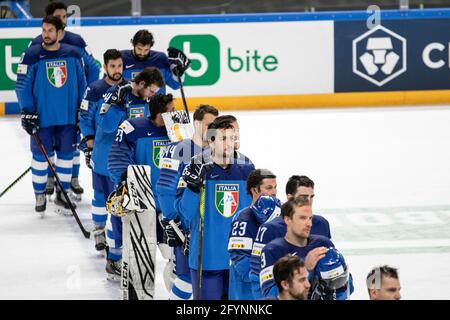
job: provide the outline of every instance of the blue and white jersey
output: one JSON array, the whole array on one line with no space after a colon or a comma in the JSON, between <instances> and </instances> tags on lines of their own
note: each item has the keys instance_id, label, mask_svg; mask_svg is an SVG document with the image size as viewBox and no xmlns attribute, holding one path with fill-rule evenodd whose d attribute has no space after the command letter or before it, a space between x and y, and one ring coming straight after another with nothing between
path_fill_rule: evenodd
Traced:
<instances>
[{"instance_id":1,"label":"blue and white jersey","mask_svg":"<svg viewBox=\"0 0 450 320\"><path fill-rule=\"evenodd\" d=\"M84 137L95 137L96 127L99 121L100 113L100 108L104 101L104 94L112 87L104 79L93 81L87 88L80 106L79 117L79 125L81 132Z\"/></svg>"},{"instance_id":2,"label":"blue and white jersey","mask_svg":"<svg viewBox=\"0 0 450 320\"><path fill-rule=\"evenodd\" d=\"M108 157L112 144L116 137L119 126L122 122L129 118L148 117L149 113L148 102L137 97L130 91L125 94L124 101L120 105L116 104L112 104L112 97L115 95L119 84L108 89L104 96L105 100L100 109L100 114L95 136L92 157L93 170L97 173L106 176L110 176L107 166L108 166ZM119 85L124 85L123 83Z\"/></svg>"},{"instance_id":3,"label":"blue and white jersey","mask_svg":"<svg viewBox=\"0 0 450 320\"><path fill-rule=\"evenodd\" d=\"M151 183L155 201L156 211L159 212L161 211L157 194L155 188L160 175L160 159L161 151L170 143L165 126L158 127L147 117L126 120L120 126L110 151L108 159L108 169L111 179L115 185L119 184L122 173L126 171L129 165L149 165L151 168Z\"/></svg>"},{"instance_id":4,"label":"blue and white jersey","mask_svg":"<svg viewBox=\"0 0 450 320\"><path fill-rule=\"evenodd\" d=\"M254 239L256 238L260 223L256 218L251 207L248 207L237 213L233 219L232 225L229 237L228 250L231 262L230 267L230 287L229 298L233 300L253 300L250 276L250 262Z\"/></svg>"},{"instance_id":5,"label":"blue and white jersey","mask_svg":"<svg viewBox=\"0 0 450 320\"><path fill-rule=\"evenodd\" d=\"M99 79L100 67L90 51L86 43L83 38L79 35L75 33L68 31L64 31L64 37L59 42L71 45L77 47L83 62L83 68L85 73L87 84L89 85L93 82ZM30 45L34 45L36 44L40 45L43 43L42 34L33 39Z\"/></svg>"},{"instance_id":6,"label":"blue and white jersey","mask_svg":"<svg viewBox=\"0 0 450 320\"><path fill-rule=\"evenodd\" d=\"M278 216L272 220L264 223L259 227L258 233L253 245L251 260L251 266L250 277L254 294L261 292L259 274L260 276L260 269L261 261L260 256L262 251L266 244L275 239L284 237L286 235L287 227L282 217ZM314 214L312 218L312 226L310 234L323 236L331 239L330 227L328 222L324 217ZM260 299L260 296L256 296L255 299Z\"/></svg>"},{"instance_id":7,"label":"blue and white jersey","mask_svg":"<svg viewBox=\"0 0 450 320\"><path fill-rule=\"evenodd\" d=\"M156 186L156 190L163 215L166 220L173 220L181 217L177 211L175 204L177 197L181 197L184 188L181 188L180 181L185 166L188 165L192 157L203 152L204 149L200 146L196 145L191 139L185 139L181 141L169 144L165 149L161 156L161 163L160 176ZM185 232L188 228L187 223L182 220L182 226Z\"/></svg>"},{"instance_id":8,"label":"blue and white jersey","mask_svg":"<svg viewBox=\"0 0 450 320\"><path fill-rule=\"evenodd\" d=\"M262 249L261 258L261 262L260 283L263 297L274 297L278 296L278 290L274 280L273 269L274 264L281 258L289 254L297 256L304 261L307 254L312 250L318 247L334 247L334 245L329 238L318 235L309 235L307 245L303 247L299 247L287 242L285 238L278 238L271 241Z\"/></svg>"},{"instance_id":9,"label":"blue and white jersey","mask_svg":"<svg viewBox=\"0 0 450 320\"><path fill-rule=\"evenodd\" d=\"M132 50L122 50L123 66L123 77L129 79L133 80L136 75L148 67L154 67L158 68L162 75L164 80L165 84L175 90L179 88L179 84L177 80L170 70L170 66L167 55L165 53L151 50L149 55L146 59L142 60L136 59L134 55ZM165 94L166 91L165 88L161 88L158 92L158 94Z\"/></svg>"},{"instance_id":10,"label":"blue and white jersey","mask_svg":"<svg viewBox=\"0 0 450 320\"><path fill-rule=\"evenodd\" d=\"M246 181L249 174L255 168L253 164L249 163L244 163L240 164L231 164L225 169L215 163L211 170L206 173L204 191L199 193L195 193L189 189L185 188L177 207L184 220L189 224L190 238L189 265L191 269L197 270L198 266L198 253L200 214L202 211L204 217L203 250L203 270L224 270L229 269L230 258L228 252L228 242L233 216L238 212L251 204L251 198L246 191ZM199 206L202 201L203 207ZM202 194L204 198L201 199Z\"/></svg>"},{"instance_id":11,"label":"blue and white jersey","mask_svg":"<svg viewBox=\"0 0 450 320\"><path fill-rule=\"evenodd\" d=\"M86 87L86 81L82 66L81 58L77 48L66 44L61 43L59 49L55 51L47 51L40 45L34 45L27 48L22 57L17 70L16 92L20 108L29 112L37 112L39 116L40 128L61 125L76 124L76 112L82 100Z\"/></svg>"}]
</instances>

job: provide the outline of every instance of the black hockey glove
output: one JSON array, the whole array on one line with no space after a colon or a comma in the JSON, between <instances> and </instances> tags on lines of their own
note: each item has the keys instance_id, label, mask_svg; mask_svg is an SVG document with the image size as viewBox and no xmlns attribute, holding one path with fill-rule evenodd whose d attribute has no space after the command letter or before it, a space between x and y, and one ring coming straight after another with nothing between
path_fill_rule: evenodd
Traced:
<instances>
[{"instance_id":1,"label":"black hockey glove","mask_svg":"<svg viewBox=\"0 0 450 320\"><path fill-rule=\"evenodd\" d=\"M192 158L190 164L183 170L182 178L186 184L187 188L196 193L199 193L204 181L204 177L207 172L212 169L213 163L211 159L208 155L202 154L198 154Z\"/></svg>"},{"instance_id":2,"label":"black hockey glove","mask_svg":"<svg viewBox=\"0 0 450 320\"><path fill-rule=\"evenodd\" d=\"M131 92L132 88L132 84L131 83L124 80L116 86L115 92L113 94L110 99L110 104L119 105L123 106L126 102L126 97L127 93Z\"/></svg>"},{"instance_id":3,"label":"black hockey glove","mask_svg":"<svg viewBox=\"0 0 450 320\"><path fill-rule=\"evenodd\" d=\"M91 160L93 148L88 147L86 142L95 138L92 136L85 136L81 141L78 147L78 149L82 151L84 153L85 159L86 164L89 169L93 169L91 164Z\"/></svg>"},{"instance_id":4,"label":"black hockey glove","mask_svg":"<svg viewBox=\"0 0 450 320\"><path fill-rule=\"evenodd\" d=\"M171 47L167 49L168 54L168 58L171 70L174 75L177 76L177 74L181 77L188 68L189 68L191 61L183 52L173 47Z\"/></svg>"},{"instance_id":5,"label":"black hockey glove","mask_svg":"<svg viewBox=\"0 0 450 320\"><path fill-rule=\"evenodd\" d=\"M177 247L183 245L183 241L181 239L178 235L174 228L170 223L170 221L162 219L160 221L164 231L163 238L163 242L167 244L171 247ZM174 221L175 224L177 228L181 231L181 222L179 221Z\"/></svg>"},{"instance_id":6,"label":"black hockey glove","mask_svg":"<svg viewBox=\"0 0 450 320\"><path fill-rule=\"evenodd\" d=\"M32 135L38 132L39 128L39 117L37 113L31 113L24 110L22 110L21 115L21 123L24 130L30 135Z\"/></svg>"}]
</instances>

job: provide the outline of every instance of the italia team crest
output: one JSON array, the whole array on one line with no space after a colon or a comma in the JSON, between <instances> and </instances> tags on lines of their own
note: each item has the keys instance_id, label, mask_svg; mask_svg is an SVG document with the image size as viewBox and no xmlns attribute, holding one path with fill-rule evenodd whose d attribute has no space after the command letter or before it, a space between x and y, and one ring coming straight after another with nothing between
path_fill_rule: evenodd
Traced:
<instances>
[{"instance_id":1,"label":"italia team crest","mask_svg":"<svg viewBox=\"0 0 450 320\"><path fill-rule=\"evenodd\" d=\"M160 162L161 156L163 153L164 148L171 143L170 140L154 140L152 141L153 145L153 149L152 147L153 152L152 156L154 165L158 168L160 167Z\"/></svg>"},{"instance_id":2,"label":"italia team crest","mask_svg":"<svg viewBox=\"0 0 450 320\"><path fill-rule=\"evenodd\" d=\"M67 76L67 70L66 61L49 61L51 62L46 62L46 72L48 81L55 87L58 88L62 87L66 82Z\"/></svg>"},{"instance_id":3,"label":"italia team crest","mask_svg":"<svg viewBox=\"0 0 450 320\"><path fill-rule=\"evenodd\" d=\"M239 184L217 184L215 187L215 205L218 212L223 216L227 218L231 217L235 214L238 207L239 199Z\"/></svg>"}]
</instances>

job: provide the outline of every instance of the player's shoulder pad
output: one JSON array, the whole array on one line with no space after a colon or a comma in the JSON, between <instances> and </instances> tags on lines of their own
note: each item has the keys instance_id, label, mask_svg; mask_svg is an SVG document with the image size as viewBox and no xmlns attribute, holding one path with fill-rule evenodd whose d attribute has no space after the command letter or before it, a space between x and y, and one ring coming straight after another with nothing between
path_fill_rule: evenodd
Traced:
<instances>
[{"instance_id":1,"label":"player's shoulder pad","mask_svg":"<svg viewBox=\"0 0 450 320\"><path fill-rule=\"evenodd\" d=\"M127 135L134 131L135 129L135 128L132 123L128 120L126 120L119 125L119 129L123 130L126 135Z\"/></svg>"},{"instance_id":2,"label":"player's shoulder pad","mask_svg":"<svg viewBox=\"0 0 450 320\"><path fill-rule=\"evenodd\" d=\"M82 48L84 49L87 45L83 38L82 39L81 35L68 31L65 31L65 35L62 42L71 45Z\"/></svg>"},{"instance_id":3,"label":"player's shoulder pad","mask_svg":"<svg viewBox=\"0 0 450 320\"><path fill-rule=\"evenodd\" d=\"M155 66L159 68L169 68L169 63L167 55L163 52L150 50L150 57Z\"/></svg>"},{"instance_id":4,"label":"player's shoulder pad","mask_svg":"<svg viewBox=\"0 0 450 320\"><path fill-rule=\"evenodd\" d=\"M42 48L40 44L33 44L35 45L30 45L22 54L19 64L31 65L39 61L40 57L39 58L41 51L42 53Z\"/></svg>"},{"instance_id":5,"label":"player's shoulder pad","mask_svg":"<svg viewBox=\"0 0 450 320\"><path fill-rule=\"evenodd\" d=\"M329 225L329 224L328 220L324 217L320 215L314 214L313 216L313 220L314 220L318 223L323 223L321 224Z\"/></svg>"},{"instance_id":6,"label":"player's shoulder pad","mask_svg":"<svg viewBox=\"0 0 450 320\"><path fill-rule=\"evenodd\" d=\"M33 39L30 43L29 46L37 44L42 44L43 41L42 36L43 35L39 35Z\"/></svg>"},{"instance_id":7,"label":"player's shoulder pad","mask_svg":"<svg viewBox=\"0 0 450 320\"><path fill-rule=\"evenodd\" d=\"M130 61L134 61L135 60L133 54L132 55L132 50L128 49L125 49L120 51L122 56L123 64L124 65L129 64Z\"/></svg>"},{"instance_id":8,"label":"player's shoulder pad","mask_svg":"<svg viewBox=\"0 0 450 320\"><path fill-rule=\"evenodd\" d=\"M81 59L82 57L82 48L74 46L69 44L63 43L61 43L60 46L60 54L69 57L73 57L77 59Z\"/></svg>"},{"instance_id":9,"label":"player's shoulder pad","mask_svg":"<svg viewBox=\"0 0 450 320\"><path fill-rule=\"evenodd\" d=\"M309 238L310 244L311 245L316 245L328 247L334 247L334 245L332 241L328 238L324 236L320 235L310 234Z\"/></svg>"}]
</instances>

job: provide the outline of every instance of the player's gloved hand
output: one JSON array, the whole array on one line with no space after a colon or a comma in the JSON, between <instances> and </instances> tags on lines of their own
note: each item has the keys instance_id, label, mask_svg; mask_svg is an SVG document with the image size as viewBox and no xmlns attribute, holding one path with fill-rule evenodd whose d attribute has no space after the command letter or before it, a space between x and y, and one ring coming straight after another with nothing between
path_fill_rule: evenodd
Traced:
<instances>
[{"instance_id":1,"label":"player's gloved hand","mask_svg":"<svg viewBox=\"0 0 450 320\"><path fill-rule=\"evenodd\" d=\"M321 282L319 282L315 287L310 290L310 296L309 300L336 300L336 291L329 288L327 288L325 284Z\"/></svg>"},{"instance_id":2,"label":"player's gloved hand","mask_svg":"<svg viewBox=\"0 0 450 320\"><path fill-rule=\"evenodd\" d=\"M276 209L281 209L281 201L278 199L274 197L261 195L256 201L254 205L251 208L257 219L260 223L264 223L267 219L273 215L276 210L279 211L277 212L281 211Z\"/></svg>"},{"instance_id":3,"label":"player's gloved hand","mask_svg":"<svg viewBox=\"0 0 450 320\"><path fill-rule=\"evenodd\" d=\"M167 50L168 54L168 58L171 70L174 75L178 75L177 74L181 77L188 68L189 68L191 61L183 52L173 47L169 47Z\"/></svg>"},{"instance_id":4,"label":"player's gloved hand","mask_svg":"<svg viewBox=\"0 0 450 320\"><path fill-rule=\"evenodd\" d=\"M191 234L187 233L185 235L185 240L183 244L183 253L185 256L189 255L190 236L190 235Z\"/></svg>"},{"instance_id":5,"label":"player's gloved hand","mask_svg":"<svg viewBox=\"0 0 450 320\"><path fill-rule=\"evenodd\" d=\"M24 130L30 135L32 135L38 132L39 128L39 117L37 113L33 113L22 110L21 113L21 123Z\"/></svg>"},{"instance_id":6,"label":"player's gloved hand","mask_svg":"<svg viewBox=\"0 0 450 320\"><path fill-rule=\"evenodd\" d=\"M190 163L184 170L181 178L185 181L187 188L196 193L199 193L201 188L203 184L204 178L207 172L212 169L213 163L209 155L205 154L198 154L192 158Z\"/></svg>"},{"instance_id":7,"label":"player's gloved hand","mask_svg":"<svg viewBox=\"0 0 450 320\"><path fill-rule=\"evenodd\" d=\"M92 167L91 160L93 148L88 145L91 145L92 143L94 138L91 134L90 136L87 136L82 139L78 147L78 149L82 151L84 153L86 165L88 168L93 169Z\"/></svg>"},{"instance_id":8,"label":"player's gloved hand","mask_svg":"<svg viewBox=\"0 0 450 320\"><path fill-rule=\"evenodd\" d=\"M125 98L127 94L127 93L131 92L132 88L132 84L131 83L124 80L122 82L117 85L115 90L110 99L110 104L119 105L123 105L125 102Z\"/></svg>"},{"instance_id":9,"label":"player's gloved hand","mask_svg":"<svg viewBox=\"0 0 450 320\"><path fill-rule=\"evenodd\" d=\"M163 242L170 246L171 247L175 247L183 245L183 241L181 239L178 235L174 228L170 223L170 221L163 219L160 220L160 221L164 231L163 238ZM181 221L174 221L174 222L177 228L181 230Z\"/></svg>"},{"instance_id":10,"label":"player's gloved hand","mask_svg":"<svg viewBox=\"0 0 450 320\"><path fill-rule=\"evenodd\" d=\"M106 207L108 212L113 215L120 217L126 216L132 212L126 208L130 202L130 197L128 193L127 184L127 171L124 171L121 177L121 180L115 191L111 192L106 202Z\"/></svg>"}]
</instances>

